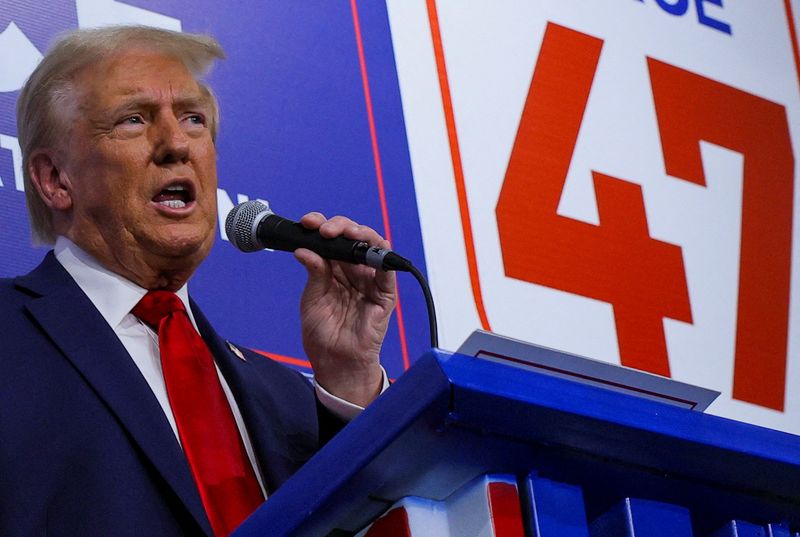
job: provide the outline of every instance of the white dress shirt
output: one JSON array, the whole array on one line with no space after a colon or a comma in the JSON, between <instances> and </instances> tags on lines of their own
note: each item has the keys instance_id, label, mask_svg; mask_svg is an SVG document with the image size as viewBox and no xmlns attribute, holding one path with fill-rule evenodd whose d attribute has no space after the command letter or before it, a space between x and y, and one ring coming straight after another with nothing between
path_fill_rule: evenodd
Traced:
<instances>
[{"instance_id":1,"label":"white dress shirt","mask_svg":"<svg viewBox=\"0 0 800 537\"><path fill-rule=\"evenodd\" d=\"M59 236L54 248L56 258L91 301L118 337L155 395L179 443L180 441L174 416L170 406L161 365L157 333L130 312L148 291L121 276L106 269L87 253L64 236ZM250 438L237 404L225 379L217 366L217 371L222 388L229 403L247 453L262 489L266 493ZM320 402L337 415L346 420L354 418L363 408L343 400L331 394L315 383L315 389ZM189 303L187 284L175 292L184 305L193 326L198 329ZM384 390L389 385L384 371Z\"/></svg>"}]
</instances>

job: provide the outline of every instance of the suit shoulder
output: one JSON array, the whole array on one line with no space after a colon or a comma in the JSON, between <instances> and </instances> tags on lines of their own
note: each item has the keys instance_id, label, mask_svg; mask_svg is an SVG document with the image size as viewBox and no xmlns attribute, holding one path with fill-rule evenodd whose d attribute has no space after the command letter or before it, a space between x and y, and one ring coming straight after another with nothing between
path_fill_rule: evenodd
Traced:
<instances>
[{"instance_id":1,"label":"suit shoulder","mask_svg":"<svg viewBox=\"0 0 800 537\"><path fill-rule=\"evenodd\" d=\"M15 278L0 278L0 310L16 309L20 304L28 299L33 295L15 284Z\"/></svg>"},{"instance_id":2,"label":"suit shoulder","mask_svg":"<svg viewBox=\"0 0 800 537\"><path fill-rule=\"evenodd\" d=\"M275 354L256 350L227 341L227 344L230 350L241 359L250 363L272 375L277 375L295 380L301 380L307 383L311 382L309 376L305 375L298 370L289 366L292 365L297 365L302 367L303 361L298 359L290 358Z\"/></svg>"},{"instance_id":3,"label":"suit shoulder","mask_svg":"<svg viewBox=\"0 0 800 537\"><path fill-rule=\"evenodd\" d=\"M6 277L2 277L0 280L0 292L7 292L15 289L14 282L14 278Z\"/></svg>"}]
</instances>

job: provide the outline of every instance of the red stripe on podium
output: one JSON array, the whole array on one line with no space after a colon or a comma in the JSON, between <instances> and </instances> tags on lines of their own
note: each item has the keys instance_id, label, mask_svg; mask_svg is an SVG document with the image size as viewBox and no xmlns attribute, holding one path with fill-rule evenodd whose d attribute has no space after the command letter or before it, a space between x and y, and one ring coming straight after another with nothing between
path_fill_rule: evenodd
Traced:
<instances>
[{"instance_id":1,"label":"red stripe on podium","mask_svg":"<svg viewBox=\"0 0 800 537\"><path fill-rule=\"evenodd\" d=\"M520 501L517 489L513 484L498 482L491 482L488 486L489 503L494 531L496 537L525 537L523 528Z\"/></svg>"},{"instance_id":2,"label":"red stripe on podium","mask_svg":"<svg viewBox=\"0 0 800 537\"><path fill-rule=\"evenodd\" d=\"M382 517L375 521L367 532L364 537L412 537L409 525L408 516L405 508L401 507L392 510Z\"/></svg>"}]
</instances>

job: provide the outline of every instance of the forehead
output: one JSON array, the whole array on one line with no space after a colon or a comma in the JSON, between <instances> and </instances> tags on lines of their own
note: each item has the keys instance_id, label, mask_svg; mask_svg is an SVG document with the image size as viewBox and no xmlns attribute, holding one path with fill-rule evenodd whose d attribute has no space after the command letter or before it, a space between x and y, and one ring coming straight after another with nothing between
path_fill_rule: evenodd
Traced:
<instances>
[{"instance_id":1,"label":"forehead","mask_svg":"<svg viewBox=\"0 0 800 537\"><path fill-rule=\"evenodd\" d=\"M73 82L76 90L84 105L103 104L133 96L147 96L159 99L167 98L202 99L204 95L197 81L180 60L161 53L144 50L133 50L114 54L104 58L84 68L75 75Z\"/></svg>"}]
</instances>

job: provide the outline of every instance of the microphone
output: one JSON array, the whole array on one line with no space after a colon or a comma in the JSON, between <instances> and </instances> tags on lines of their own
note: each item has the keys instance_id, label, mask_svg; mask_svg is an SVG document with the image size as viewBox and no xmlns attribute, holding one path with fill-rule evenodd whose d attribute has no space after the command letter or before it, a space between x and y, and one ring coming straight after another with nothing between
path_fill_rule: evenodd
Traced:
<instances>
[{"instance_id":1,"label":"microphone","mask_svg":"<svg viewBox=\"0 0 800 537\"><path fill-rule=\"evenodd\" d=\"M230 211L226 219L225 227L228 238L233 245L243 252L255 252L266 248L291 252L299 248L308 248L324 258L356 264L363 264L382 270L411 271L413 265L406 259L390 250L372 246L365 242L342 237L324 238L318 231L305 228L301 224L279 216L272 211L267 203L259 201L247 201L236 206Z\"/></svg>"}]
</instances>

